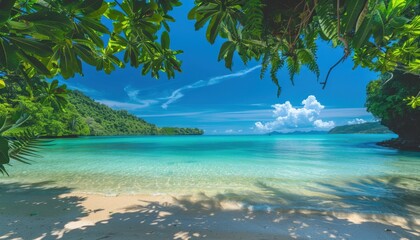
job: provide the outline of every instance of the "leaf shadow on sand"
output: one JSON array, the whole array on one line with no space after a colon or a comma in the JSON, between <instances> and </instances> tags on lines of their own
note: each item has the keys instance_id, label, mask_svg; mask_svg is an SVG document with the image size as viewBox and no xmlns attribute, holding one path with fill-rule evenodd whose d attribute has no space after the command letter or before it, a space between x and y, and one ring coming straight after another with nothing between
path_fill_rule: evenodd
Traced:
<instances>
[{"instance_id":1,"label":"leaf shadow on sand","mask_svg":"<svg viewBox=\"0 0 420 240\"><path fill-rule=\"evenodd\" d=\"M66 223L77 221L89 215L94 210L82 208L83 198L74 197L60 198L62 194L69 193L72 189L60 188L45 188L43 183L25 186L0 184L1 194L18 194L14 198L17 204L13 204L1 201L0 211L10 208L18 210L30 206L31 211L38 212L37 216L25 217L34 220L23 225L19 216L29 213L16 213L16 219L8 224L0 223L8 229L1 228L0 235L6 238L41 239L218 239L418 239L420 228L418 224L419 192L408 188L404 188L404 179L392 178L385 181L374 179L349 182L339 186L331 184L318 184L319 187L310 190L321 195L304 196L275 188L263 182L255 183L260 191L240 194L226 193L210 197L203 193L195 195L175 198L169 203L139 200L137 204L128 206L120 212L110 213L108 218L91 224L73 229L65 229ZM62 216L58 222L54 216L47 216L52 220L44 222L50 226L41 226L37 220L48 208L57 209L57 217ZM326 211L312 211L310 206L315 206ZM381 212L375 213L375 207L381 207ZM16 191L6 191L2 189L20 189ZM37 198L24 196L33 196L35 190ZM329 200L325 200L327 196L334 196ZM264 207L276 205L280 208ZM71 209L67 213L64 209Z\"/></svg>"},{"instance_id":2,"label":"leaf shadow on sand","mask_svg":"<svg viewBox=\"0 0 420 240\"><path fill-rule=\"evenodd\" d=\"M72 196L70 197L62 197L62 195L71 193L72 189L64 187L52 187L53 182L23 183L0 183L0 239L53 239L57 238L56 234L63 228L67 222L77 219L88 214L80 204L85 198Z\"/></svg>"}]
</instances>

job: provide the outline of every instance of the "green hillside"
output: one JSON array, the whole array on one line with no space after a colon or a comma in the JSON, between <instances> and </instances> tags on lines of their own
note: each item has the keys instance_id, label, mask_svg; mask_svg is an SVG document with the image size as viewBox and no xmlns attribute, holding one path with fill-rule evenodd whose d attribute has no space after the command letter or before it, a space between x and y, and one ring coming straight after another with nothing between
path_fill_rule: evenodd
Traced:
<instances>
[{"instance_id":1,"label":"green hillside","mask_svg":"<svg viewBox=\"0 0 420 240\"><path fill-rule=\"evenodd\" d=\"M28 101L22 101L26 110L31 116L23 128L21 128L17 131L22 131L29 128L42 136L53 137L76 136L98 136L121 135L199 135L204 134L202 130L195 128L182 128L168 127L160 128L137 117L124 110L114 110L103 104L96 102L79 91L68 91L68 103L65 107L64 112L58 111L51 107L47 107ZM12 131L10 134L16 133Z\"/></svg>"},{"instance_id":2,"label":"green hillside","mask_svg":"<svg viewBox=\"0 0 420 240\"><path fill-rule=\"evenodd\" d=\"M77 110L84 121L81 123L87 125L89 129L89 135L199 135L203 134L203 131L199 129L185 128L160 128L153 124L151 124L131 114L125 110L114 110L107 106L96 102L79 91L72 91L69 95L69 101Z\"/></svg>"},{"instance_id":3,"label":"green hillside","mask_svg":"<svg viewBox=\"0 0 420 240\"><path fill-rule=\"evenodd\" d=\"M333 134L348 134L352 133L369 134L379 134L392 133L388 128L382 125L378 122L367 122L369 123L358 124L339 126L338 126L330 130L328 133Z\"/></svg>"},{"instance_id":4,"label":"green hillside","mask_svg":"<svg viewBox=\"0 0 420 240\"><path fill-rule=\"evenodd\" d=\"M80 124L86 124L89 129L89 135L199 135L204 134L202 130L194 128L174 128L170 127L160 128L153 124L149 123L142 119L137 117L125 110L114 110L107 106L99 103L90 98L79 91L72 91L69 95L69 101L71 105L73 105L83 120Z\"/></svg>"}]
</instances>

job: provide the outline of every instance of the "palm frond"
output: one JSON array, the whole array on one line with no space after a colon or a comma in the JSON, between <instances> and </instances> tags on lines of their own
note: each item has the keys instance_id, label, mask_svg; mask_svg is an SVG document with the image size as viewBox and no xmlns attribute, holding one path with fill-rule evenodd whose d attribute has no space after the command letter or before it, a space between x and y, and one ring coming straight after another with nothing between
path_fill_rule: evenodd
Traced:
<instances>
[{"instance_id":1,"label":"palm frond","mask_svg":"<svg viewBox=\"0 0 420 240\"><path fill-rule=\"evenodd\" d=\"M294 76L300 72L300 67L301 67L298 61L297 57L288 57L286 61L287 63L287 67L292 85L294 85Z\"/></svg>"},{"instance_id":2,"label":"palm frond","mask_svg":"<svg viewBox=\"0 0 420 240\"><path fill-rule=\"evenodd\" d=\"M316 6L316 10L318 21L318 23L320 27L320 36L325 40L330 40L337 37L337 33L336 28L337 24L334 7L333 2L328 0L321 0Z\"/></svg>"},{"instance_id":3,"label":"palm frond","mask_svg":"<svg viewBox=\"0 0 420 240\"><path fill-rule=\"evenodd\" d=\"M279 83L279 81L277 77L277 72L278 72L280 68L282 68L284 64L284 60L280 57L278 52L276 52L272 54L271 59L271 66L270 75L273 82L276 85L277 89L277 97L279 97L281 93L281 87Z\"/></svg>"},{"instance_id":4,"label":"palm frond","mask_svg":"<svg viewBox=\"0 0 420 240\"><path fill-rule=\"evenodd\" d=\"M243 7L245 14L244 32L245 32L250 36L254 37L258 39L261 39L263 28L264 15L263 10L263 4L261 0L247 0L249 1L245 1L245 3Z\"/></svg>"},{"instance_id":5,"label":"palm frond","mask_svg":"<svg viewBox=\"0 0 420 240\"><path fill-rule=\"evenodd\" d=\"M9 175L4 166L4 164L0 164L0 172L2 175L6 175L9 176Z\"/></svg>"},{"instance_id":6,"label":"palm frond","mask_svg":"<svg viewBox=\"0 0 420 240\"><path fill-rule=\"evenodd\" d=\"M0 136L0 173L8 175L4 167L4 165L9 163L10 159L8 154L9 146L9 142L5 138Z\"/></svg>"},{"instance_id":7,"label":"palm frond","mask_svg":"<svg viewBox=\"0 0 420 240\"><path fill-rule=\"evenodd\" d=\"M270 51L268 48L263 55L262 62L262 66L260 74L260 78L263 79L270 63Z\"/></svg>"},{"instance_id":8,"label":"palm frond","mask_svg":"<svg viewBox=\"0 0 420 240\"><path fill-rule=\"evenodd\" d=\"M4 132L17 128L26 122L31 117L27 114L20 114L22 115L18 115L10 117L4 116L5 117L0 117L0 126L1 124L0 130L0 134L1 136Z\"/></svg>"},{"instance_id":9,"label":"palm frond","mask_svg":"<svg viewBox=\"0 0 420 240\"><path fill-rule=\"evenodd\" d=\"M316 74L318 80L320 75L320 71L318 65L316 61L316 58L313 52L309 49L302 48L304 49L298 49L297 52L298 59L299 59L301 64L306 66L309 70L315 74Z\"/></svg>"},{"instance_id":10,"label":"palm frond","mask_svg":"<svg viewBox=\"0 0 420 240\"><path fill-rule=\"evenodd\" d=\"M50 141L44 139L40 139L34 132L27 130L14 137L9 139L9 158L23 163L30 164L31 158L39 158L42 157L36 153L43 147L48 146Z\"/></svg>"}]
</instances>

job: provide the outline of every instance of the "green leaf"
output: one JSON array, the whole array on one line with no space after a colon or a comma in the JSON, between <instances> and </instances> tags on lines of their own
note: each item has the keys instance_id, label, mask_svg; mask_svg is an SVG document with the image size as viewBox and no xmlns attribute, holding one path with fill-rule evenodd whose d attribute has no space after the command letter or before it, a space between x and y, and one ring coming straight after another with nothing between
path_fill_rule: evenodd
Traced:
<instances>
[{"instance_id":1,"label":"green leaf","mask_svg":"<svg viewBox=\"0 0 420 240\"><path fill-rule=\"evenodd\" d=\"M37 70L37 72L46 76L50 76L50 72L46 66L40 61L35 57L31 56L27 54L23 51L19 51L18 54L21 58L22 58L30 65Z\"/></svg>"},{"instance_id":2,"label":"green leaf","mask_svg":"<svg viewBox=\"0 0 420 240\"><path fill-rule=\"evenodd\" d=\"M0 3L0 26L9 20L11 11L16 1L17 0L1 0Z\"/></svg>"},{"instance_id":3,"label":"green leaf","mask_svg":"<svg viewBox=\"0 0 420 240\"><path fill-rule=\"evenodd\" d=\"M104 25L102 24L97 20L90 18L86 17L82 17L80 18L79 18L81 22L84 26L93 30L101 33L105 33L109 34L110 32L108 28Z\"/></svg>"},{"instance_id":4,"label":"green leaf","mask_svg":"<svg viewBox=\"0 0 420 240\"><path fill-rule=\"evenodd\" d=\"M19 19L21 20L25 20L33 23L36 27L44 29L49 29L51 33L52 32L69 32L73 29L73 25L72 21L70 21L68 17L63 14L57 12L51 11L40 11L38 12L32 13L25 15L21 16Z\"/></svg>"},{"instance_id":5,"label":"green leaf","mask_svg":"<svg viewBox=\"0 0 420 240\"><path fill-rule=\"evenodd\" d=\"M81 6L80 4L79 8L83 13L88 14L92 13L100 9L103 5L104 0L83 0Z\"/></svg>"},{"instance_id":6,"label":"green leaf","mask_svg":"<svg viewBox=\"0 0 420 240\"><path fill-rule=\"evenodd\" d=\"M400 28L404 27L404 25L408 23L409 21L410 23L410 19L407 18L402 16L398 16L398 17L393 18L389 21L388 25L389 27L397 29Z\"/></svg>"},{"instance_id":7,"label":"green leaf","mask_svg":"<svg viewBox=\"0 0 420 240\"><path fill-rule=\"evenodd\" d=\"M38 150L44 146L48 145L46 140L39 139L35 133L28 131L24 131L24 132L16 136L14 140L10 142L9 157L14 160L19 161L23 163L29 164L30 158L33 157L41 157L37 153Z\"/></svg>"},{"instance_id":8,"label":"green leaf","mask_svg":"<svg viewBox=\"0 0 420 240\"><path fill-rule=\"evenodd\" d=\"M337 35L336 27L337 25L335 14L335 12L333 4L328 0L321 0L317 6L316 7L316 13L319 24L321 29L320 34L325 40L330 40L336 37Z\"/></svg>"},{"instance_id":9,"label":"green leaf","mask_svg":"<svg viewBox=\"0 0 420 240\"><path fill-rule=\"evenodd\" d=\"M375 41L375 43L379 46L381 45L384 38L385 27L384 20L381 15L381 13L377 10L375 10L374 13L373 17L372 21L373 19L372 25L373 23L372 29L373 37Z\"/></svg>"},{"instance_id":10,"label":"green leaf","mask_svg":"<svg viewBox=\"0 0 420 240\"><path fill-rule=\"evenodd\" d=\"M188 20L194 20L196 15L196 11L198 7L199 6L196 6L194 7L189 11L188 16Z\"/></svg>"},{"instance_id":11,"label":"green leaf","mask_svg":"<svg viewBox=\"0 0 420 240\"><path fill-rule=\"evenodd\" d=\"M147 18L147 21L159 23L165 19L159 14L153 14L151 17Z\"/></svg>"},{"instance_id":12,"label":"green leaf","mask_svg":"<svg viewBox=\"0 0 420 240\"><path fill-rule=\"evenodd\" d=\"M5 138L0 136L0 164L8 164L10 161L9 154L8 156L9 148L9 144L8 142Z\"/></svg>"},{"instance_id":13,"label":"green leaf","mask_svg":"<svg viewBox=\"0 0 420 240\"><path fill-rule=\"evenodd\" d=\"M67 79L74 76L75 73L81 73L81 63L79 59L78 60L75 53L72 49L71 46L67 45L60 47L59 54L59 65L61 73L63 77L63 78Z\"/></svg>"},{"instance_id":14,"label":"green leaf","mask_svg":"<svg viewBox=\"0 0 420 240\"><path fill-rule=\"evenodd\" d=\"M110 8L109 7L108 11L106 11L104 15L108 18L112 20L119 21L123 21L125 19L125 15L121 12L117 10Z\"/></svg>"},{"instance_id":15,"label":"green leaf","mask_svg":"<svg viewBox=\"0 0 420 240\"><path fill-rule=\"evenodd\" d=\"M11 70L15 70L19 65L20 62L17 55L16 50L14 46L10 45L8 41L7 41L2 38L0 38L0 66L2 66L6 68Z\"/></svg>"},{"instance_id":16,"label":"green leaf","mask_svg":"<svg viewBox=\"0 0 420 240\"><path fill-rule=\"evenodd\" d=\"M34 24L29 22L22 22L9 20L7 23L8 27L11 29L20 31L21 30L28 30L32 28L33 28Z\"/></svg>"},{"instance_id":17,"label":"green leaf","mask_svg":"<svg viewBox=\"0 0 420 240\"><path fill-rule=\"evenodd\" d=\"M5 80L0 79L0 89L2 89L6 87L6 85L4 81Z\"/></svg>"},{"instance_id":18,"label":"green leaf","mask_svg":"<svg viewBox=\"0 0 420 240\"><path fill-rule=\"evenodd\" d=\"M229 50L235 46L235 44L234 43L230 41L226 41L226 43L225 41L221 47L220 52L219 50L218 61L219 61L224 58L225 58L225 57Z\"/></svg>"},{"instance_id":19,"label":"green leaf","mask_svg":"<svg viewBox=\"0 0 420 240\"><path fill-rule=\"evenodd\" d=\"M164 49L169 49L170 45L170 39L169 35L167 31L164 31L161 36L161 44Z\"/></svg>"},{"instance_id":20,"label":"green leaf","mask_svg":"<svg viewBox=\"0 0 420 240\"><path fill-rule=\"evenodd\" d=\"M132 45L136 45L136 43L130 43L124 38L118 35L113 35L110 40L108 44L107 50L111 51L113 53L119 52L125 50L128 46Z\"/></svg>"},{"instance_id":21,"label":"green leaf","mask_svg":"<svg viewBox=\"0 0 420 240\"><path fill-rule=\"evenodd\" d=\"M47 57L52 56L53 52L49 45L40 41L35 40L33 39L18 37L8 37L9 40L15 45L23 51L31 54L43 57Z\"/></svg>"},{"instance_id":22,"label":"green leaf","mask_svg":"<svg viewBox=\"0 0 420 240\"><path fill-rule=\"evenodd\" d=\"M365 44L368 40L372 32L373 22L373 16L368 16L370 17L365 18L362 24L356 33L353 39L353 47L355 48L359 48Z\"/></svg>"},{"instance_id":23,"label":"green leaf","mask_svg":"<svg viewBox=\"0 0 420 240\"><path fill-rule=\"evenodd\" d=\"M355 27L355 31L357 32L365 18L368 12L369 2L367 2L363 8L357 19Z\"/></svg>"},{"instance_id":24,"label":"green leaf","mask_svg":"<svg viewBox=\"0 0 420 240\"><path fill-rule=\"evenodd\" d=\"M101 48L105 47L104 46L104 42L103 41L97 33L87 26L80 22L79 25L83 31L90 39L95 45Z\"/></svg>"},{"instance_id":25,"label":"green leaf","mask_svg":"<svg viewBox=\"0 0 420 240\"><path fill-rule=\"evenodd\" d=\"M229 48L229 50L228 50L224 59L225 61L225 66L229 69L231 70L232 68L232 62L235 49L233 48Z\"/></svg>"},{"instance_id":26,"label":"green leaf","mask_svg":"<svg viewBox=\"0 0 420 240\"><path fill-rule=\"evenodd\" d=\"M359 17L367 1L368 0L352 0L346 2L347 6L346 7L346 14L348 14L344 17L343 22L345 22L346 26L345 28L345 32L350 32L355 28L357 20Z\"/></svg>"},{"instance_id":27,"label":"green leaf","mask_svg":"<svg viewBox=\"0 0 420 240\"><path fill-rule=\"evenodd\" d=\"M221 25L221 23L223 19L223 14L217 14L216 16L212 17L212 18L207 29L206 34L207 40L212 44L214 43Z\"/></svg>"},{"instance_id":28,"label":"green leaf","mask_svg":"<svg viewBox=\"0 0 420 240\"><path fill-rule=\"evenodd\" d=\"M95 66L97 65L97 62L96 53L94 52L88 47L84 45L79 44L75 44L74 46L74 50L76 53L82 60L90 65Z\"/></svg>"},{"instance_id":29,"label":"green leaf","mask_svg":"<svg viewBox=\"0 0 420 240\"><path fill-rule=\"evenodd\" d=\"M92 12L91 12L88 14L86 16L94 18L99 18L103 16L101 15L105 15L104 14L108 9L108 4L105 2L103 2L101 7L98 9Z\"/></svg>"}]
</instances>

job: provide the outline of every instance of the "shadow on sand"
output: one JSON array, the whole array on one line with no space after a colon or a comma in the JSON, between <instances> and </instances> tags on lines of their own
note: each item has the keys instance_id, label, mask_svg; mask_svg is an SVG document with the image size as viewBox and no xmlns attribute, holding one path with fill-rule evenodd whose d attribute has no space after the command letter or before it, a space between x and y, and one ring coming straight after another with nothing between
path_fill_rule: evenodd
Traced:
<instances>
[{"instance_id":1,"label":"shadow on sand","mask_svg":"<svg viewBox=\"0 0 420 240\"><path fill-rule=\"evenodd\" d=\"M92 210L83 207L84 198L76 197L59 197L72 191L69 188L47 188L45 183L23 185L17 184L0 184L0 239L18 238L27 239L180 239L356 239L418 239L420 228L418 224L419 192L402 187L403 179L392 178L385 182L372 179L356 182L349 182L344 185L319 184L319 188L309 190L319 193L319 196L305 197L279 190L260 182L256 183L262 192L256 193L236 194L230 193L209 197L204 194L176 198L170 203L138 201L138 204L130 204L120 212L110 213L108 218L79 228L65 229L67 223L77 221L89 215ZM309 211L305 206L317 206L327 211ZM266 208L261 210L250 206L279 206L279 209ZM247 198L247 204L241 210L236 203ZM325 200L327 196L335 196L330 200ZM118 201L118 197L112 199ZM301 204L302 208L297 207Z\"/></svg>"},{"instance_id":2,"label":"shadow on sand","mask_svg":"<svg viewBox=\"0 0 420 240\"><path fill-rule=\"evenodd\" d=\"M61 187L50 187L53 182L39 182L30 184L10 183L0 183L0 239L34 239L40 237L47 239L51 239L55 238L54 233L64 228L65 224L70 221L75 220L87 214L81 205L85 198L75 197L60 197L61 195L70 193L72 189Z\"/></svg>"}]
</instances>

